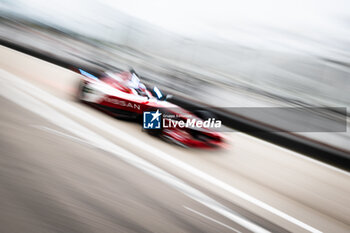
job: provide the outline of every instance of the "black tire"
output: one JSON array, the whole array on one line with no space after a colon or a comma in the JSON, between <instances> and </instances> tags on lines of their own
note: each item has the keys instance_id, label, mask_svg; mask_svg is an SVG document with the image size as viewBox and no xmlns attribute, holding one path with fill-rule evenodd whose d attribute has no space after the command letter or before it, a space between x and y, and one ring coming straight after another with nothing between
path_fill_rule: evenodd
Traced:
<instances>
[{"instance_id":1,"label":"black tire","mask_svg":"<svg viewBox=\"0 0 350 233\"><path fill-rule=\"evenodd\" d=\"M85 85L84 81L80 80L79 79L78 89L76 95L76 100L80 102L84 102L83 101L84 92L83 92Z\"/></svg>"}]
</instances>

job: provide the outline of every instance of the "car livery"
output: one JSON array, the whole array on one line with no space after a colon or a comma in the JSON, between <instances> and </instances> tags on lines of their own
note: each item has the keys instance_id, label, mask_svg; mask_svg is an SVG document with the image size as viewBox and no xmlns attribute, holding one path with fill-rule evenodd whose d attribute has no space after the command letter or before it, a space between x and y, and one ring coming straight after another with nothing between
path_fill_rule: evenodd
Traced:
<instances>
[{"instance_id":1,"label":"car livery","mask_svg":"<svg viewBox=\"0 0 350 233\"><path fill-rule=\"evenodd\" d=\"M184 147L197 147L206 148L219 147L226 145L223 134L204 127L192 127L188 128L179 126L176 122L180 120L193 122L201 119L194 114L178 106L167 101L167 97L156 87L153 89L153 93L147 89L145 85L140 81L138 76L135 71L115 72L106 72L102 75L97 77L79 68L78 72L82 75L78 91L78 99L83 102L100 109L115 117L141 120L144 112L155 111L161 111L166 116L178 116L174 118L163 118L164 127L160 129L144 130L148 133Z\"/></svg>"}]
</instances>

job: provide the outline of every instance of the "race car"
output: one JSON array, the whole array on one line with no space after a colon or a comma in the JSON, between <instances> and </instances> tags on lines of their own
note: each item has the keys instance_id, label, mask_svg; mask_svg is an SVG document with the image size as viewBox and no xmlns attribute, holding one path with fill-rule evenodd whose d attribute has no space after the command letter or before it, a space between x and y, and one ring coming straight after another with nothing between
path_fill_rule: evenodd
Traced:
<instances>
[{"instance_id":1,"label":"race car","mask_svg":"<svg viewBox=\"0 0 350 233\"><path fill-rule=\"evenodd\" d=\"M89 73L82 69L77 70L82 75L77 95L79 100L118 118L134 119L144 123L143 128L148 133L184 147L191 147L210 148L223 146L225 142L223 135L202 124L197 124L204 120L196 115L166 100L170 97L165 95L155 86L152 91L148 90L144 84L140 81L140 76L132 69L128 71L118 72L107 71L102 75L96 76ZM162 116L162 121L157 118L158 127L153 127L153 122L146 124L145 121L147 112L153 114L150 120L154 121L157 117Z\"/></svg>"}]
</instances>

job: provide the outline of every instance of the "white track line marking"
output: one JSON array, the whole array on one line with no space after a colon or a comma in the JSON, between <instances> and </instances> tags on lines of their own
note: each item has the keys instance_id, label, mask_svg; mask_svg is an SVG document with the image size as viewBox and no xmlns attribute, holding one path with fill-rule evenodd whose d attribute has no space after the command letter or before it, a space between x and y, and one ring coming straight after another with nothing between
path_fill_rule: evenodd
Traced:
<instances>
[{"instance_id":1,"label":"white track line marking","mask_svg":"<svg viewBox=\"0 0 350 233\"><path fill-rule=\"evenodd\" d=\"M201 213L186 206L182 206L186 209L200 216L216 223L231 230L235 232L239 233L241 232L236 229L231 227L219 221L208 216Z\"/></svg>"},{"instance_id":2,"label":"white track line marking","mask_svg":"<svg viewBox=\"0 0 350 233\"><path fill-rule=\"evenodd\" d=\"M61 137L67 138L73 141L75 141L81 144L87 145L91 147L95 147L92 145L87 141L83 140L79 138L62 132L45 126L39 125L30 125L33 127L49 133L60 136Z\"/></svg>"},{"instance_id":3,"label":"white track line marking","mask_svg":"<svg viewBox=\"0 0 350 233\"><path fill-rule=\"evenodd\" d=\"M7 80L7 82L15 84L15 86L37 98L50 104L63 111L91 124L100 129L137 147L142 147L142 149L151 153L150 155L166 161L173 165L207 182L247 201L296 225L310 232L320 232L319 230L275 208L224 182L213 177L196 168L185 163L158 149L130 135L119 129L108 124L80 109L73 106L67 102L60 99L50 94L22 79L4 70L0 70L1 77Z\"/></svg>"},{"instance_id":4,"label":"white track line marking","mask_svg":"<svg viewBox=\"0 0 350 233\"><path fill-rule=\"evenodd\" d=\"M52 123L82 138L97 147L121 159L132 166L136 167L163 182L167 184L194 200L202 204L251 231L256 232L267 233L269 231L258 225L246 219L242 216L228 208L196 189L190 186L178 178L172 175L150 163L127 150L100 136L50 107L36 99L8 85L1 80L0 83L3 88L0 89L0 94L7 99L32 112L38 115Z\"/></svg>"}]
</instances>

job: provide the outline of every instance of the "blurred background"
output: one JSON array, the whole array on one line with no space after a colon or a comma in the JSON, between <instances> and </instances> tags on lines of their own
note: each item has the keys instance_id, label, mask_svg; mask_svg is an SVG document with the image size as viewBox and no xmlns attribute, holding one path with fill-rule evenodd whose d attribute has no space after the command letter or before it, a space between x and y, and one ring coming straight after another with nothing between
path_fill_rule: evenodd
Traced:
<instances>
[{"instance_id":1,"label":"blurred background","mask_svg":"<svg viewBox=\"0 0 350 233\"><path fill-rule=\"evenodd\" d=\"M31 0L1 0L1 38L35 49L65 60L97 65L106 69L136 67L149 83L154 83L175 94L218 107L296 107L312 106L321 107L348 107L350 103L350 96L347 91L350 87L349 71L350 57L349 3L345 0L269 1L227 1L221 0L213 2L191 1L148 1L78 0L74 1L58 0L49 1ZM303 135L349 150L349 135L345 132L337 133L303 133ZM279 121L285 116L272 116L272 122ZM335 121L339 120L337 113L326 113L332 116ZM327 127L321 126L319 132L330 132ZM304 121L300 124L308 125L313 122ZM291 117L280 124L293 121Z\"/></svg>"},{"instance_id":2,"label":"blurred background","mask_svg":"<svg viewBox=\"0 0 350 233\"><path fill-rule=\"evenodd\" d=\"M0 43L0 91L0 232L221 232L350 232L350 183L349 174L350 144L349 119L345 112L350 106L350 2L346 0L220 0L213 1L185 0L172 1L163 0L0 0ZM239 127L242 119L251 124L277 127L276 131L261 135L233 130L223 132L228 144L219 150L204 150L184 148L163 141L142 132L140 125L114 118L78 102L76 96L80 75L71 71L73 67L84 67L90 72L117 71L134 67L148 86L157 85L163 92L172 94L174 103L212 107L223 107L216 111ZM301 107L315 114L320 118L309 117L298 112Z\"/></svg>"}]
</instances>

